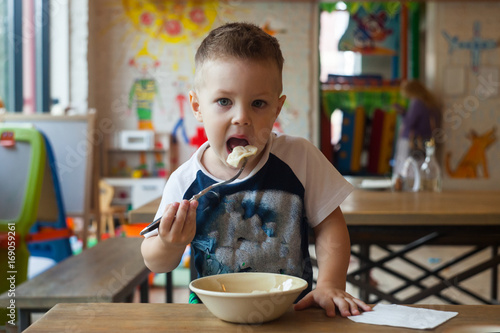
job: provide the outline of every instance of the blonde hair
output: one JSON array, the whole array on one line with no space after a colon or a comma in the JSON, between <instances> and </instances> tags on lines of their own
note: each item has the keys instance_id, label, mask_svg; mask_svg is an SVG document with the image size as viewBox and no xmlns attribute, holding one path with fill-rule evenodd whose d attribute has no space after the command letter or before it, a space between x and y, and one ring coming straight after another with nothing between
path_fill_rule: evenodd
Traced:
<instances>
[{"instance_id":1,"label":"blonde hair","mask_svg":"<svg viewBox=\"0 0 500 333\"><path fill-rule=\"evenodd\" d=\"M199 84L201 79L199 75L203 66L206 61L220 58L229 57L245 60L270 61L275 63L281 79L284 60L278 40L265 32L257 26L251 23L237 22L233 22L221 26L211 31L208 35L202 42L197 51L195 57L195 87Z\"/></svg>"},{"instance_id":2,"label":"blonde hair","mask_svg":"<svg viewBox=\"0 0 500 333\"><path fill-rule=\"evenodd\" d=\"M401 90L404 95L409 98L415 98L420 100L428 107L437 111L441 110L441 105L439 101L434 94L431 93L420 81L416 80L410 80L408 81L403 81L401 85Z\"/></svg>"}]
</instances>

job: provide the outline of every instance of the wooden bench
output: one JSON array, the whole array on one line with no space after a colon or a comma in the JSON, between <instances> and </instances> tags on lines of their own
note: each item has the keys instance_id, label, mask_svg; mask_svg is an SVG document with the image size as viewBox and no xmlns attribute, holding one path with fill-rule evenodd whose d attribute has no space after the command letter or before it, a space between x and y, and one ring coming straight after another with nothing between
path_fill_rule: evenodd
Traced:
<instances>
[{"instance_id":1,"label":"wooden bench","mask_svg":"<svg viewBox=\"0 0 500 333\"><path fill-rule=\"evenodd\" d=\"M15 292L15 304L18 311L18 325L20 330L27 328L31 323L31 313L47 311L58 303L75 303L122 302L131 301L136 287L140 285L141 302L148 303L148 280L149 270L145 265L140 250L141 238L123 238L119 237L105 240L79 254L66 259L55 266L35 277L17 286ZM6 291L0 297L0 306L3 308L9 305L11 298Z\"/></svg>"}]
</instances>

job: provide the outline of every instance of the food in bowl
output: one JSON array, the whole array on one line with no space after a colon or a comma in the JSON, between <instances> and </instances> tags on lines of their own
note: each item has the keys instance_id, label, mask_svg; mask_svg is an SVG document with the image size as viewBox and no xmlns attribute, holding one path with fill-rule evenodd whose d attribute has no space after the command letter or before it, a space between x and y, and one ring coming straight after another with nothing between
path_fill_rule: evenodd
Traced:
<instances>
[{"instance_id":1,"label":"food in bowl","mask_svg":"<svg viewBox=\"0 0 500 333\"><path fill-rule=\"evenodd\" d=\"M307 281L297 277L281 274L249 272L243 273L232 273L209 276L197 279L191 282L189 287L207 307L210 312L222 320L235 323L258 324L276 319L286 312L304 289L308 286Z\"/></svg>"}]
</instances>

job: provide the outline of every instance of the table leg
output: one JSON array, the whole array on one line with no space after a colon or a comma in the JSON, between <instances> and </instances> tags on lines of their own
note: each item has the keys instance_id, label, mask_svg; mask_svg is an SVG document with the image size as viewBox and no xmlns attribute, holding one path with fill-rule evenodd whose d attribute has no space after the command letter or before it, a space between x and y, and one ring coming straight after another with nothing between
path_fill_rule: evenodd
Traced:
<instances>
[{"instance_id":1,"label":"table leg","mask_svg":"<svg viewBox=\"0 0 500 333\"><path fill-rule=\"evenodd\" d=\"M370 270L366 270L360 274L360 280L361 284L366 285L368 285L370 281ZM368 290L366 288L360 287L360 292L359 290L360 298L360 299L367 303L369 302L369 298L370 294ZM360 254L369 259L370 257L370 245L364 244L360 244ZM360 260L360 268L362 268L368 264L366 263L365 263Z\"/></svg>"},{"instance_id":2,"label":"table leg","mask_svg":"<svg viewBox=\"0 0 500 333\"><path fill-rule=\"evenodd\" d=\"M491 279L491 298L494 302L496 299L497 303L500 299L498 293L498 265L493 267L492 266ZM498 246L492 246L492 258L494 258L500 255L498 252L499 248Z\"/></svg>"},{"instance_id":3,"label":"table leg","mask_svg":"<svg viewBox=\"0 0 500 333\"><path fill-rule=\"evenodd\" d=\"M30 326L31 322L31 313L32 311L28 309L19 309L19 332L21 332L28 328Z\"/></svg>"},{"instance_id":4,"label":"table leg","mask_svg":"<svg viewBox=\"0 0 500 333\"><path fill-rule=\"evenodd\" d=\"M190 262L190 280L192 281L196 279L197 279L198 275L196 268L194 264L194 255L193 253Z\"/></svg>"},{"instance_id":5,"label":"table leg","mask_svg":"<svg viewBox=\"0 0 500 333\"><path fill-rule=\"evenodd\" d=\"M140 288L140 299L141 303L149 303L149 282L147 277L144 282L141 283Z\"/></svg>"},{"instance_id":6,"label":"table leg","mask_svg":"<svg viewBox=\"0 0 500 333\"><path fill-rule=\"evenodd\" d=\"M429 296L433 295L445 289L480 273L487 270L492 269L500 264L500 257L495 257L495 258L488 260L477 265L453 276L447 278L438 283L433 286L426 289L412 296L405 299L401 300L400 304L413 304L422 300ZM482 301L486 304L492 304L492 302L487 300Z\"/></svg>"},{"instance_id":7,"label":"table leg","mask_svg":"<svg viewBox=\"0 0 500 333\"><path fill-rule=\"evenodd\" d=\"M166 294L166 303L173 303L173 289L172 272L168 272L166 275L166 284L165 288Z\"/></svg>"}]
</instances>

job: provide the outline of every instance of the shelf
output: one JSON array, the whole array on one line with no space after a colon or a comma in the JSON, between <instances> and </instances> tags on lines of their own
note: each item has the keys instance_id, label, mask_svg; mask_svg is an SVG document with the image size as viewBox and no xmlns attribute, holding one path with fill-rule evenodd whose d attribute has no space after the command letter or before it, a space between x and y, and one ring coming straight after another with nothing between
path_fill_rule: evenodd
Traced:
<instances>
[{"instance_id":1,"label":"shelf","mask_svg":"<svg viewBox=\"0 0 500 333\"><path fill-rule=\"evenodd\" d=\"M119 198L113 197L112 201L113 205L127 206L132 203L130 198Z\"/></svg>"},{"instance_id":2,"label":"shelf","mask_svg":"<svg viewBox=\"0 0 500 333\"><path fill-rule=\"evenodd\" d=\"M115 148L110 148L109 147L108 152L113 153L143 153L141 152L148 153L168 153L168 151L167 149L159 148L154 149L138 150L134 150Z\"/></svg>"},{"instance_id":3,"label":"shelf","mask_svg":"<svg viewBox=\"0 0 500 333\"><path fill-rule=\"evenodd\" d=\"M154 145L136 146L132 146L126 149L120 146L120 132L108 134L106 137L102 151L102 173L103 177L118 178L132 177L137 170L147 170L140 175L149 176L155 176L153 177L136 178L139 179L158 179L160 174L165 180L171 170L171 154L170 150L171 138L169 134L165 133L155 133L154 140Z\"/></svg>"},{"instance_id":4,"label":"shelf","mask_svg":"<svg viewBox=\"0 0 500 333\"><path fill-rule=\"evenodd\" d=\"M167 180L163 177L144 177L140 178L124 177L119 177L107 176L103 178L110 182L114 182L114 184L118 184L123 182L123 184L128 185L129 183L138 182L158 181L160 180L164 181Z\"/></svg>"},{"instance_id":5,"label":"shelf","mask_svg":"<svg viewBox=\"0 0 500 333\"><path fill-rule=\"evenodd\" d=\"M115 196L113 199L113 204L131 204L132 209L139 207L161 196L163 192L166 182L166 178L151 177L141 178L107 177L103 179L109 184L115 188Z\"/></svg>"}]
</instances>

